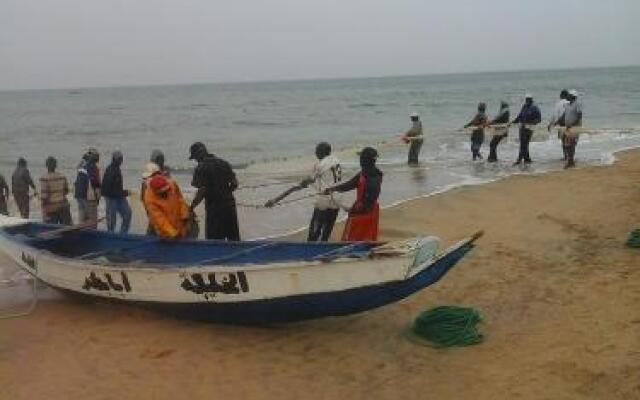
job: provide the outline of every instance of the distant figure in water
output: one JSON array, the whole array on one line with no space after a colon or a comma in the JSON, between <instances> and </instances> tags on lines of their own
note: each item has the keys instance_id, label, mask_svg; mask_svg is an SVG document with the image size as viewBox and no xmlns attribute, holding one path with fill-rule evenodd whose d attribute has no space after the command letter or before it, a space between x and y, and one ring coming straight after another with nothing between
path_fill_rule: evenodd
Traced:
<instances>
[{"instance_id":1,"label":"distant figure in water","mask_svg":"<svg viewBox=\"0 0 640 400\"><path fill-rule=\"evenodd\" d=\"M116 151L112 153L112 162L106 169L103 176L101 188L102 188L102 195L106 201L106 220L107 230L111 232L115 230L117 222L117 215L120 215L121 221L121 226L120 233L124 234L128 233L130 226L132 214L131 208L127 199L130 194L128 190L124 189L121 167L124 158L121 151Z\"/></svg>"},{"instance_id":2,"label":"distant figure in water","mask_svg":"<svg viewBox=\"0 0 640 400\"><path fill-rule=\"evenodd\" d=\"M47 168L47 173L40 177L40 195L42 211L42 217L44 222L54 224L72 225L72 219L70 209L70 205L66 197L69 192L69 185L66 177L56 171L57 165L57 160L51 156L46 159L45 164Z\"/></svg>"},{"instance_id":3,"label":"distant figure in water","mask_svg":"<svg viewBox=\"0 0 640 400\"><path fill-rule=\"evenodd\" d=\"M10 192L9 188L3 175L1 173L0 176L0 214L8 216L9 214L8 215L7 199L9 198Z\"/></svg>"},{"instance_id":4,"label":"distant figure in water","mask_svg":"<svg viewBox=\"0 0 640 400\"><path fill-rule=\"evenodd\" d=\"M554 111L552 116L546 129L550 132L553 127L556 126L558 127L557 134L562 146L563 156L563 160L567 161L567 151L564 138L565 132L564 116L565 110L569 102L568 98L569 94L567 89L562 89L560 93L560 99L556 103L554 107Z\"/></svg>"},{"instance_id":5,"label":"distant figure in water","mask_svg":"<svg viewBox=\"0 0 640 400\"><path fill-rule=\"evenodd\" d=\"M273 199L266 202L265 207L272 207L289 195L311 185L317 194L315 201L314 208L308 231L308 241L327 241L331 235L340 207L339 200L335 198L334 194L325 195L323 192L330 187L339 184L342 179L342 173L340 163L337 157L331 155L332 149L330 143L322 142L316 146L315 153L318 161L314 164L310 175L296 186L292 187Z\"/></svg>"},{"instance_id":6,"label":"distant figure in water","mask_svg":"<svg viewBox=\"0 0 640 400\"><path fill-rule=\"evenodd\" d=\"M17 166L12 175L12 190L14 198L20 214L22 218L27 219L29 218L30 210L30 201L29 188L32 188L34 192L34 196L37 196L36 188L29 171L26 159L20 157L17 162Z\"/></svg>"},{"instance_id":7,"label":"distant figure in water","mask_svg":"<svg viewBox=\"0 0 640 400\"><path fill-rule=\"evenodd\" d=\"M523 160L526 165L532 162L529 152L529 145L533 133L532 126L541 122L541 114L539 108L534 102L531 94L525 94L525 101L516 119L511 122L514 124L519 123L519 136L520 146L518 158L513 165L519 165Z\"/></svg>"},{"instance_id":8,"label":"distant figure in water","mask_svg":"<svg viewBox=\"0 0 640 400\"><path fill-rule=\"evenodd\" d=\"M423 130L422 123L417 113L412 113L410 116L412 126L409 130L404 133L402 137L405 142L410 144L408 155L408 165L417 165L419 162L419 156L421 148L423 144Z\"/></svg>"},{"instance_id":9,"label":"distant figure in water","mask_svg":"<svg viewBox=\"0 0 640 400\"><path fill-rule=\"evenodd\" d=\"M78 204L78 215L79 223L87 224L94 229L97 229L98 219L98 204L101 196L100 191L101 182L100 173L98 166L99 158L99 151L91 146L85 153L77 168L77 174L74 186L74 196Z\"/></svg>"},{"instance_id":10,"label":"distant figure in water","mask_svg":"<svg viewBox=\"0 0 640 400\"><path fill-rule=\"evenodd\" d=\"M238 188L238 182L230 164L226 161L208 152L206 146L200 142L195 142L190 148L190 159L196 160L198 164L193 175L192 186L198 189L196 194L190 206L192 212L204 199L206 216L205 233L206 239L214 239L234 241L239 241L240 237L235 199L233 193Z\"/></svg>"},{"instance_id":11,"label":"distant figure in water","mask_svg":"<svg viewBox=\"0 0 640 400\"><path fill-rule=\"evenodd\" d=\"M378 198L380 194L383 174L375 165L378 155L377 151L370 147L366 147L360 153L360 162L361 170L358 174L348 181L339 185L326 189L324 193L328 195L334 192L344 192L356 189L357 193L356 200L349 210L349 213L342 237L342 241L376 241L378 237L379 223L379 207Z\"/></svg>"},{"instance_id":12,"label":"distant figure in water","mask_svg":"<svg viewBox=\"0 0 640 400\"><path fill-rule=\"evenodd\" d=\"M487 162L494 162L498 161L497 152L497 148L499 144L508 134L508 124L510 119L509 104L502 100L499 111L495 118L489 122L489 125L501 125L501 126L493 128L493 133L492 138L490 142L490 153Z\"/></svg>"},{"instance_id":13,"label":"distant figure in water","mask_svg":"<svg viewBox=\"0 0 640 400\"><path fill-rule=\"evenodd\" d=\"M465 128L472 127L474 128L471 135L471 149L473 161L477 159L482 159L482 156L480 152L481 147L484 141L484 128L487 123L486 106L485 102L480 102L477 107L477 112L471 121L464 126Z\"/></svg>"},{"instance_id":14,"label":"distant figure in water","mask_svg":"<svg viewBox=\"0 0 640 400\"><path fill-rule=\"evenodd\" d=\"M575 166L575 150L577 145L579 133L575 131L575 128L582 126L582 119L583 115L582 110L582 106L580 102L578 102L578 94L576 90L570 90L568 93L569 104L566 106L564 114L564 121L566 129L564 137L564 141L567 155L567 162L564 168L570 168Z\"/></svg>"}]
</instances>

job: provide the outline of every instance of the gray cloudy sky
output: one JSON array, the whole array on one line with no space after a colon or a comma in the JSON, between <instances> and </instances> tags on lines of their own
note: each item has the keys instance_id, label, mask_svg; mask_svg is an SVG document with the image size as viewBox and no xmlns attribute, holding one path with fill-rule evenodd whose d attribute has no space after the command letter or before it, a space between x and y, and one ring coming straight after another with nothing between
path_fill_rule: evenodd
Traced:
<instances>
[{"instance_id":1,"label":"gray cloudy sky","mask_svg":"<svg viewBox=\"0 0 640 400\"><path fill-rule=\"evenodd\" d=\"M585 66L640 65L640 0L289 0L0 0L0 89L46 88L177 83L391 75Z\"/></svg>"}]
</instances>

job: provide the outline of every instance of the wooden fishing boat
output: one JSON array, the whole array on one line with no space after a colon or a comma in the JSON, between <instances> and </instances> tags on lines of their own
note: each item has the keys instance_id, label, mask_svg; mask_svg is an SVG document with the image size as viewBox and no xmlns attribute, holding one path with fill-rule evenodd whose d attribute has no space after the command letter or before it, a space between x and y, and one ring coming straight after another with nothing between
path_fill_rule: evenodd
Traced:
<instances>
[{"instance_id":1,"label":"wooden fishing boat","mask_svg":"<svg viewBox=\"0 0 640 400\"><path fill-rule=\"evenodd\" d=\"M273 241L169 241L141 235L124 235L92 230L60 230L60 226L0 216L0 248L23 269L49 285L65 291L143 305L183 318L230 323L261 324L352 314L395 302L439 280L473 247L473 242L479 235L463 240L440 254L437 253L439 241L436 237L425 237L390 243L353 242L325 243L308 243Z\"/></svg>"}]
</instances>

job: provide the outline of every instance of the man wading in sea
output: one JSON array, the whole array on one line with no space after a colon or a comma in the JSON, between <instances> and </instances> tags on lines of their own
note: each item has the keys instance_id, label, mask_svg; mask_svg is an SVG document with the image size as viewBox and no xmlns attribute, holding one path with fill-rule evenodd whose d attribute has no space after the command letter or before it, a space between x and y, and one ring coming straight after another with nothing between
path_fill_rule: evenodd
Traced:
<instances>
[{"instance_id":1,"label":"man wading in sea","mask_svg":"<svg viewBox=\"0 0 640 400\"><path fill-rule=\"evenodd\" d=\"M226 161L208 152L204 144L196 141L190 148L190 159L196 160L198 164L193 174L192 186L198 189L190 207L191 212L205 199L206 225L206 239L217 239L235 241L240 240L235 199L232 192L238 188L238 182L230 164Z\"/></svg>"},{"instance_id":2,"label":"man wading in sea","mask_svg":"<svg viewBox=\"0 0 640 400\"><path fill-rule=\"evenodd\" d=\"M558 139L560 139L561 144L563 152L563 160L567 160L567 150L565 144L564 136L565 132L564 125L564 115L566 107L569 103L568 98L568 92L565 88L560 93L560 99L556 103L554 107L554 111L552 116L547 127L548 132L551 132L552 127L557 126L559 127L557 131Z\"/></svg>"},{"instance_id":3,"label":"man wading in sea","mask_svg":"<svg viewBox=\"0 0 640 400\"><path fill-rule=\"evenodd\" d=\"M27 167L27 162L24 158L20 157L17 162L17 166L12 176L12 190L14 198L20 214L22 218L27 219L29 218L30 210L30 203L29 188L34 189L34 196L37 196L36 188L29 171Z\"/></svg>"},{"instance_id":4,"label":"man wading in sea","mask_svg":"<svg viewBox=\"0 0 640 400\"><path fill-rule=\"evenodd\" d=\"M45 223L69 225L72 225L72 219L70 209L70 205L66 197L69 192L69 185L66 177L56 171L57 165L57 160L50 156L46 160L47 173L40 177L40 194L42 213L42 218Z\"/></svg>"},{"instance_id":5,"label":"man wading in sea","mask_svg":"<svg viewBox=\"0 0 640 400\"><path fill-rule=\"evenodd\" d=\"M497 153L497 148L499 144L508 134L508 129L507 125L509 122L510 117L509 106L505 101L501 101L500 110L494 119L489 122L489 126L494 125L501 125L498 127L493 127L493 136L490 142L490 153L487 162L498 162Z\"/></svg>"},{"instance_id":6,"label":"man wading in sea","mask_svg":"<svg viewBox=\"0 0 640 400\"><path fill-rule=\"evenodd\" d=\"M328 195L334 192L344 192L356 189L357 193L356 200L350 209L349 214L342 237L342 241L373 241L377 240L379 227L379 207L378 198L380 194L383 174L375 165L378 155L377 151L370 147L366 147L360 153L360 159L361 171L349 181L325 190L323 194Z\"/></svg>"},{"instance_id":7,"label":"man wading in sea","mask_svg":"<svg viewBox=\"0 0 640 400\"><path fill-rule=\"evenodd\" d=\"M342 174L339 161L337 157L330 155L332 150L330 144L325 142L321 142L316 146L315 153L318 160L314 165L310 176L304 180L298 185L291 188L281 194L275 198L266 202L265 207L272 207L280 201L292 193L305 188L312 184L317 194L313 212L309 227L308 237L308 241L327 241L331 235L334 224L340 209L340 205L334 195L328 195L322 194L326 189L340 183Z\"/></svg>"},{"instance_id":8,"label":"man wading in sea","mask_svg":"<svg viewBox=\"0 0 640 400\"><path fill-rule=\"evenodd\" d=\"M410 143L410 146L408 154L408 165L418 165L419 161L419 156L421 148L423 144L423 130L422 123L417 113L411 113L410 118L412 123L412 127L404 133L402 137L405 143Z\"/></svg>"},{"instance_id":9,"label":"man wading in sea","mask_svg":"<svg viewBox=\"0 0 640 400\"><path fill-rule=\"evenodd\" d=\"M9 197L10 191L9 193L9 188L3 175L1 173L0 175L0 214L9 216L8 215L7 200Z\"/></svg>"},{"instance_id":10,"label":"man wading in sea","mask_svg":"<svg viewBox=\"0 0 640 400\"><path fill-rule=\"evenodd\" d=\"M477 112L471 121L464 126L464 128L472 127L474 128L471 135L471 149L473 161L477 159L482 159L482 156L480 152L481 147L484 141L484 128L487 123L486 106L485 102L480 102L477 107Z\"/></svg>"},{"instance_id":11,"label":"man wading in sea","mask_svg":"<svg viewBox=\"0 0 640 400\"><path fill-rule=\"evenodd\" d=\"M519 165L524 160L525 165L532 162L529 152L529 144L533 133L532 126L540 123L541 119L540 111L536 104L534 103L532 95L526 93L525 97L525 101L518 115L514 121L512 121L513 124L520 123L519 132L519 137L520 145L519 154L517 160L513 165Z\"/></svg>"},{"instance_id":12,"label":"man wading in sea","mask_svg":"<svg viewBox=\"0 0 640 400\"><path fill-rule=\"evenodd\" d=\"M564 121L566 129L564 136L564 141L567 154L567 163L564 168L570 168L575 166L575 150L577 145L579 133L576 128L582 126L582 105L577 101L578 93L574 90L570 90L568 96L569 104L566 106L564 114Z\"/></svg>"}]
</instances>

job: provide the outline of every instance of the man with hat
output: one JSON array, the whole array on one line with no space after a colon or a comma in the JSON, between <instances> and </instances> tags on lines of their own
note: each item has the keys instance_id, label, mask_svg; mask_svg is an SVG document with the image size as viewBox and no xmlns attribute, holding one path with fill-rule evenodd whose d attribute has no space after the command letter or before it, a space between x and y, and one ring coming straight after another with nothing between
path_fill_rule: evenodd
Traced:
<instances>
[{"instance_id":1,"label":"man with hat","mask_svg":"<svg viewBox=\"0 0 640 400\"><path fill-rule=\"evenodd\" d=\"M70 210L70 205L66 197L69 192L69 185L66 177L56 171L57 165L57 160L51 156L46 159L47 173L40 177L40 195L42 211L42 218L45 223L71 225L72 221Z\"/></svg>"},{"instance_id":2,"label":"man with hat","mask_svg":"<svg viewBox=\"0 0 640 400\"><path fill-rule=\"evenodd\" d=\"M360 159L361 171L351 179L346 182L327 189L323 192L328 195L334 192L344 192L356 189L357 193L356 200L348 212L348 218L344 228L342 239L344 241L373 241L377 240L379 227L379 207L378 198L380 194L383 174L375 165L378 155L377 151L371 147L366 147L359 153Z\"/></svg>"},{"instance_id":3,"label":"man with hat","mask_svg":"<svg viewBox=\"0 0 640 400\"><path fill-rule=\"evenodd\" d=\"M154 233L159 237L176 239L185 237L187 234L187 222L190 217L190 212L179 188L177 184L171 179L162 174L159 169L147 178L148 186L144 196L144 205L148 215L150 225Z\"/></svg>"},{"instance_id":4,"label":"man with hat","mask_svg":"<svg viewBox=\"0 0 640 400\"><path fill-rule=\"evenodd\" d=\"M205 201L206 222L205 235L206 239L214 239L236 241L240 240L235 199L232 192L238 188L238 182L230 164L226 161L208 152L206 146L199 141L190 146L190 159L196 160L198 164L194 172L192 184L198 190L190 206L190 211L194 210L204 199Z\"/></svg>"},{"instance_id":5,"label":"man with hat","mask_svg":"<svg viewBox=\"0 0 640 400\"><path fill-rule=\"evenodd\" d=\"M408 165L417 165L419 162L419 155L421 148L423 144L423 132L422 123L417 113L413 113L409 116L412 123L412 127L404 133L402 137L405 142L410 144L408 156Z\"/></svg>"},{"instance_id":6,"label":"man with hat","mask_svg":"<svg viewBox=\"0 0 640 400\"><path fill-rule=\"evenodd\" d=\"M76 179L74 183L74 196L78 204L78 218L80 223L86 224L94 229L97 229L98 219L98 205L100 198L100 185L101 187L100 172L98 167L99 157L99 151L91 146L84 154L81 161L78 165Z\"/></svg>"},{"instance_id":7,"label":"man with hat","mask_svg":"<svg viewBox=\"0 0 640 400\"><path fill-rule=\"evenodd\" d=\"M482 159L482 156L480 152L481 147L484 141L484 128L487 123L488 119L486 113L486 103L480 102L477 107L477 112L471 121L464 126L464 128L472 127L473 129L471 136L471 148L473 162L477 159Z\"/></svg>"},{"instance_id":8,"label":"man with hat","mask_svg":"<svg viewBox=\"0 0 640 400\"><path fill-rule=\"evenodd\" d=\"M575 166L575 150L577 145L579 133L576 128L582 126L582 118L583 114L582 110L582 106L580 102L578 102L578 94L576 90L570 90L567 97L569 102L565 109L564 114L565 131L564 138L564 144L566 149L567 161L565 168L570 168Z\"/></svg>"},{"instance_id":9,"label":"man with hat","mask_svg":"<svg viewBox=\"0 0 640 400\"><path fill-rule=\"evenodd\" d=\"M519 165L523 160L526 165L532 162L529 152L529 145L533 133L532 126L541 122L541 114L539 108L534 102L531 94L525 94L525 101L517 117L512 123L513 124L519 123L519 137L520 145L519 154L517 160L513 165Z\"/></svg>"}]
</instances>

